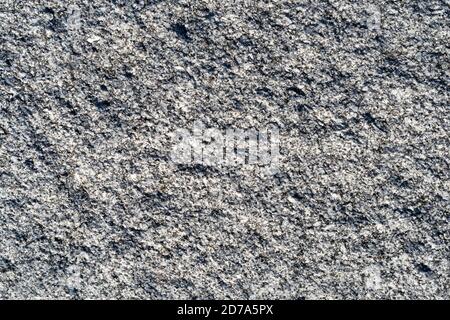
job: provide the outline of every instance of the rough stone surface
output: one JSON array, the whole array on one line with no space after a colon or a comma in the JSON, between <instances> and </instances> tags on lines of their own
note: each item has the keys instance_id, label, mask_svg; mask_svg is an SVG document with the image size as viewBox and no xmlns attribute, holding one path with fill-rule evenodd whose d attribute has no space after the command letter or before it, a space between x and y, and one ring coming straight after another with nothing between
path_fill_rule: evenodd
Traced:
<instances>
[{"instance_id":1,"label":"rough stone surface","mask_svg":"<svg viewBox=\"0 0 450 320\"><path fill-rule=\"evenodd\" d=\"M313 0L237 1L36 1L0 0L0 299L110 298L114 299L223 298L339 299L370 298L449 299L450 142L449 87L449 1L317 1ZM171 134L178 128L190 129L196 119L213 128L265 128L269 123L280 127L281 153L279 173L266 176L260 166L219 167L211 165L176 165L170 160Z\"/></svg>"}]
</instances>

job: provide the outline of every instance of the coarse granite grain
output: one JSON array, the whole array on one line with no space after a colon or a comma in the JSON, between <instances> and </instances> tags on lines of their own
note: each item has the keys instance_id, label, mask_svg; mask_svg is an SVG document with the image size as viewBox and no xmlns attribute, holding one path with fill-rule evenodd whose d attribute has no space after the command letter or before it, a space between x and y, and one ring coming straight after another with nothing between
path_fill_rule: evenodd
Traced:
<instances>
[{"instance_id":1,"label":"coarse granite grain","mask_svg":"<svg viewBox=\"0 0 450 320\"><path fill-rule=\"evenodd\" d=\"M0 299L445 299L449 299L450 183L449 47L450 29L449 1L407 0L403 1L293 0L106 1L102 0L50 1L0 0ZM280 171L265 175L263 166L180 165L172 161L173 132L179 128L191 129L196 120L211 128L264 128L273 123L280 129Z\"/></svg>"}]
</instances>

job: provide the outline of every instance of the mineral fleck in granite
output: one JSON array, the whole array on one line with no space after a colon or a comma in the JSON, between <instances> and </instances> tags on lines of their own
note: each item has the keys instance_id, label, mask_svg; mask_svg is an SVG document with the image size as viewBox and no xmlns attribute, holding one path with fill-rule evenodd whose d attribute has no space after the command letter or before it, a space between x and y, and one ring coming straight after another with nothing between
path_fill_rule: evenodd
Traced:
<instances>
[{"instance_id":1,"label":"mineral fleck in granite","mask_svg":"<svg viewBox=\"0 0 450 320\"><path fill-rule=\"evenodd\" d=\"M449 103L450 57L450 4L448 0L363 1L341 0L283 0L115 1L97 0L51 1L0 0L0 299L450 299L449 250L450 232L450 107Z\"/></svg>"}]
</instances>

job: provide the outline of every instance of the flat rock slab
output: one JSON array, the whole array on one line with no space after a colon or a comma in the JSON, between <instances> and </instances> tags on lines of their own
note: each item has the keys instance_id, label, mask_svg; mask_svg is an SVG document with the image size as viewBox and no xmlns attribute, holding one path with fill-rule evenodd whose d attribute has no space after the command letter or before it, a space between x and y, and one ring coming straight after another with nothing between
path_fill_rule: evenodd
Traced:
<instances>
[{"instance_id":1,"label":"flat rock slab","mask_svg":"<svg viewBox=\"0 0 450 320\"><path fill-rule=\"evenodd\" d=\"M449 98L449 1L321 1L297 0L129 1L45 1L0 0L0 299L229 299L449 299L450 131ZM271 126L279 130L279 156L275 167L263 163L230 165L216 162L177 162L173 160L174 135L182 129L195 137L195 123L225 134L227 129L256 130L261 133ZM192 150L203 150L214 141L190 140Z\"/></svg>"}]
</instances>

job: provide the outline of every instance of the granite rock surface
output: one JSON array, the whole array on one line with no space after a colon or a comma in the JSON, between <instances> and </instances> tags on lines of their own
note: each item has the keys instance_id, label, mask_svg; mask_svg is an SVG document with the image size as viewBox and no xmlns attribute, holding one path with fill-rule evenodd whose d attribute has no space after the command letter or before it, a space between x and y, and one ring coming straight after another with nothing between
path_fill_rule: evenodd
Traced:
<instances>
[{"instance_id":1,"label":"granite rock surface","mask_svg":"<svg viewBox=\"0 0 450 320\"><path fill-rule=\"evenodd\" d=\"M449 299L450 184L449 45L450 30L449 1L421 0L391 1L310 0L88 1L38 1L0 0L0 299L267 299ZM220 166L212 164L178 164L171 160L174 132L180 128L191 130L194 121L202 121L207 128L263 129L276 124L280 133L280 158L277 172L267 173L263 165Z\"/></svg>"}]
</instances>

